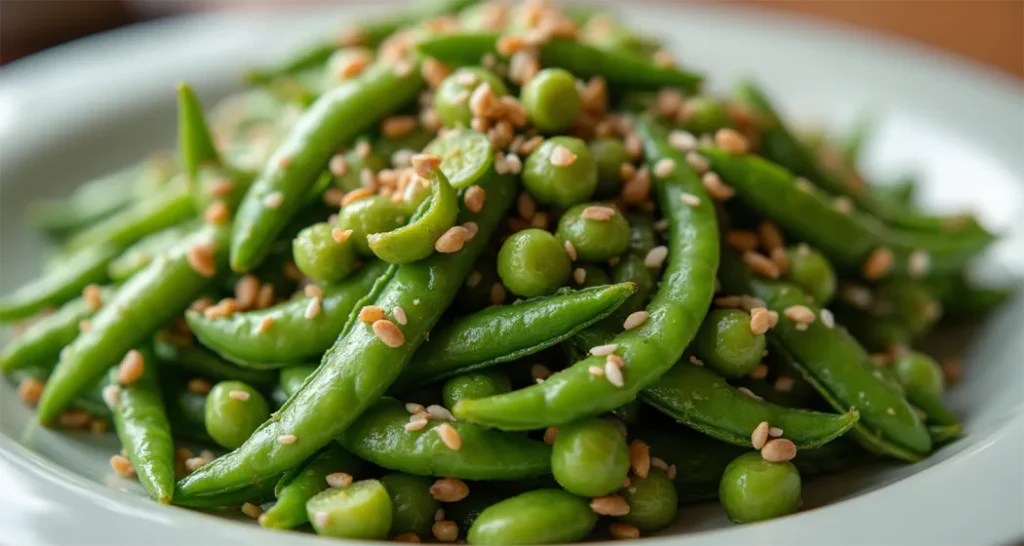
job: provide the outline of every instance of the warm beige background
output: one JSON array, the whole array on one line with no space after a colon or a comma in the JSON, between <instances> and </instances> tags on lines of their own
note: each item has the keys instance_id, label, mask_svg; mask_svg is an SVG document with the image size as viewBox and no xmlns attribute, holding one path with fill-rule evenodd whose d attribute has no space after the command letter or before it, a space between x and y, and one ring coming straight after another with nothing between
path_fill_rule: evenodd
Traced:
<instances>
[{"instance_id":1,"label":"warm beige background","mask_svg":"<svg viewBox=\"0 0 1024 546\"><path fill-rule=\"evenodd\" d=\"M1024 0L702 0L728 2L749 5L756 9L773 9L793 11L899 35L960 54L1018 77L1024 77ZM86 34L128 23L157 8L162 12L212 6L252 9L255 0L0 0L0 61L7 62L43 48ZM342 4L348 0L329 0ZM632 0L617 0L620 5ZM283 3L297 0L277 0ZM659 0L666 2L688 0Z\"/></svg>"}]
</instances>

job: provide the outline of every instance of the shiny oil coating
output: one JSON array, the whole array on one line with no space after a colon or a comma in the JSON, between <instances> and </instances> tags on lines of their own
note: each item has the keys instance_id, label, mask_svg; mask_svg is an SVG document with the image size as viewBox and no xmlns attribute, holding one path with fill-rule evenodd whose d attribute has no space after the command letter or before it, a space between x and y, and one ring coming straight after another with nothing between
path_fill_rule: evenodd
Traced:
<instances>
[{"instance_id":1,"label":"shiny oil coating","mask_svg":"<svg viewBox=\"0 0 1024 546\"><path fill-rule=\"evenodd\" d=\"M91 329L81 334L62 351L60 359L44 390L38 406L40 423L52 422L75 396L121 359L129 349L144 341L159 327L181 312L210 285L213 280L198 273L189 263L188 255L194 244L212 245L218 270L223 270L226 256L228 226L204 226L126 282L117 293L91 320Z\"/></svg>"},{"instance_id":2,"label":"shiny oil coating","mask_svg":"<svg viewBox=\"0 0 1024 546\"><path fill-rule=\"evenodd\" d=\"M392 398L383 398L368 409L339 436L339 442L348 450L360 458L382 467L417 475L447 477L474 480L516 480L549 474L551 470L551 446L522 436L483 428L467 423L432 420L421 430L409 431L404 428L410 421L410 415L401 402ZM455 429L461 440L461 448L455 451L443 441L436 429L446 423Z\"/></svg>"},{"instance_id":3,"label":"shiny oil coating","mask_svg":"<svg viewBox=\"0 0 1024 546\"><path fill-rule=\"evenodd\" d=\"M604 367L606 359L602 356L589 357L550 377L540 384L507 394L478 400L465 400L456 405L454 412L459 419L509 430L527 430L559 425L580 417L614 409L632 400L640 390L657 381L680 357L697 330L711 303L719 257L718 232L713 206L696 174L688 168L684 157L667 143L650 121L642 121L637 124L645 143L648 162L652 165L662 158L672 158L677 166L668 179L654 177L653 184L657 191L658 201L670 222L668 259L658 292L647 308L650 317L640 326L616 336L617 353L625 362L623 387L616 387L604 377L595 376L588 370L593 366ZM700 204L694 207L681 202L684 193L700 196Z\"/></svg>"},{"instance_id":4,"label":"shiny oil coating","mask_svg":"<svg viewBox=\"0 0 1024 546\"><path fill-rule=\"evenodd\" d=\"M80 295L84 287L93 283L104 283L107 278L107 263L117 255L118 246L99 244L77 252L62 263L60 267L11 293L0 299L0 322L6 322L29 317L48 305L60 305Z\"/></svg>"},{"instance_id":5,"label":"shiny oil coating","mask_svg":"<svg viewBox=\"0 0 1024 546\"><path fill-rule=\"evenodd\" d=\"M237 271L246 271L257 265L263 258L271 243L302 205L308 189L314 184L330 158L338 148L369 128L381 118L397 110L416 96L423 83L415 66L406 76L398 76L392 66L376 65L358 77L326 92L309 107L269 160L265 169L253 183L243 200L234 223L231 245L231 267ZM276 193L281 196L281 203L274 208L264 203L269 196Z\"/></svg>"},{"instance_id":6,"label":"shiny oil coating","mask_svg":"<svg viewBox=\"0 0 1024 546\"><path fill-rule=\"evenodd\" d=\"M794 442L798 448L813 448L829 442L845 434L859 420L856 409L841 415L794 409L756 400L729 385L726 380L710 370L683 361L675 366L656 383L642 392L644 400L678 421L719 440L740 446L751 446L751 432L762 422L783 429L785 438Z\"/></svg>"},{"instance_id":7,"label":"shiny oil coating","mask_svg":"<svg viewBox=\"0 0 1024 546\"><path fill-rule=\"evenodd\" d=\"M209 319L197 312L188 311L185 318L193 332L202 344L233 361L256 362L300 363L316 359L333 344L344 327L357 302L367 293L377 280L388 268L387 264L375 260L342 281L324 287L320 313L312 319L305 318L304 314L312 298L306 297L290 300L267 309L234 314L227 318ZM258 332L259 325L268 317L274 322L265 332Z\"/></svg>"},{"instance_id":8,"label":"shiny oil coating","mask_svg":"<svg viewBox=\"0 0 1024 546\"><path fill-rule=\"evenodd\" d=\"M275 475L294 467L340 434L353 420L382 395L398 376L411 356L451 302L473 264L513 201L516 189L515 179L491 174L481 184L487 192L486 204L480 213L460 212L460 222L475 221L480 231L461 251L451 254L435 254L425 260L399 266L374 302L390 314L396 306L402 306L409 322L401 328L405 339L401 347L391 348L375 335L369 324L352 324L325 355L319 368L300 390L240 448L205 466L179 482L176 495L182 498L211 495L235 490L255 481ZM296 435L297 442L282 445L277 438L286 434Z\"/></svg>"}]
</instances>

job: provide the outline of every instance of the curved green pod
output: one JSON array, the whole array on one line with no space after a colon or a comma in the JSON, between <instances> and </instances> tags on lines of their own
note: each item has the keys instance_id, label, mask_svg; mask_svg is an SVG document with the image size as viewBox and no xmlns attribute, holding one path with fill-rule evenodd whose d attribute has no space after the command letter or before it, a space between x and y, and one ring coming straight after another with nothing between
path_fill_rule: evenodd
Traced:
<instances>
[{"instance_id":1,"label":"curved green pod","mask_svg":"<svg viewBox=\"0 0 1024 546\"><path fill-rule=\"evenodd\" d=\"M99 244L75 252L57 268L13 292L0 298L0 323L26 318L33 315L47 306L58 306L77 297L88 284L107 282L107 264L118 254L118 247L111 245Z\"/></svg>"},{"instance_id":2,"label":"curved green pod","mask_svg":"<svg viewBox=\"0 0 1024 546\"><path fill-rule=\"evenodd\" d=\"M430 189L429 204L408 224L388 232L367 234L367 240L370 250L379 258L389 263L401 264L421 260L434 252L436 242L447 230L453 226L458 215L459 206L457 192L450 184L441 169L434 169L429 173Z\"/></svg>"},{"instance_id":3,"label":"curved green pod","mask_svg":"<svg viewBox=\"0 0 1024 546\"><path fill-rule=\"evenodd\" d=\"M68 239L65 247L71 250L78 250L100 244L106 244L119 248L124 248L149 235L178 224L192 217L196 212L191 191L183 179L179 178L172 181L154 193L137 200L124 209L77 233Z\"/></svg>"},{"instance_id":4,"label":"curved green pod","mask_svg":"<svg viewBox=\"0 0 1024 546\"><path fill-rule=\"evenodd\" d=\"M364 412L338 439L342 446L355 455L378 466L411 474L477 480L516 480L549 474L551 470L551 448L546 444L517 435L487 429L466 423L431 420L420 430L409 431L405 427L410 421L410 414L402 403L392 398L384 398ZM456 450L446 445L437 429L446 425L454 429L461 440L461 447Z\"/></svg>"},{"instance_id":5,"label":"curved green pod","mask_svg":"<svg viewBox=\"0 0 1024 546\"><path fill-rule=\"evenodd\" d=\"M276 502L258 518L259 524L264 527L283 529L295 528L308 522L306 503L313 496L329 487L326 478L330 473L343 472L355 477L360 475L366 464L344 450L339 446L333 445L328 447L310 461L293 471L282 476L275 488Z\"/></svg>"}]
</instances>

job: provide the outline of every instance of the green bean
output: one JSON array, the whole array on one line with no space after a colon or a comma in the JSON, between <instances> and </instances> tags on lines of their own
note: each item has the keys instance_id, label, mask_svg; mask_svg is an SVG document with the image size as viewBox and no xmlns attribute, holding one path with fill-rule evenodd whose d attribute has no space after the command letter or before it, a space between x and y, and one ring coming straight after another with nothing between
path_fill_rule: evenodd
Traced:
<instances>
[{"instance_id":1,"label":"green bean","mask_svg":"<svg viewBox=\"0 0 1024 546\"><path fill-rule=\"evenodd\" d=\"M477 400L463 400L453 408L454 415L462 420L510 430L534 429L566 423L581 417L611 410L631 400L644 388L655 382L677 361L696 332L710 304L718 262L717 226L713 209L696 174L688 167L684 157L646 120L641 120L638 125L651 166L662 159L673 159L676 169L667 177L655 176L653 182L663 211L670 223L668 260L658 292L646 310L647 315L631 315L630 328L614 338L615 353L626 364L622 372L604 356L593 356L578 362L546 379L543 383L510 393ZM613 372L613 377L600 377L591 372L592 367ZM691 206L694 197L700 202Z\"/></svg>"},{"instance_id":2,"label":"green bean","mask_svg":"<svg viewBox=\"0 0 1024 546\"><path fill-rule=\"evenodd\" d=\"M108 381L109 387L103 390L105 399L109 388L112 400L113 421L119 438L142 484L150 494L160 502L165 504L171 501L174 485L174 443L159 386L156 358L147 350L140 351L132 350L120 366L111 368Z\"/></svg>"},{"instance_id":3,"label":"green bean","mask_svg":"<svg viewBox=\"0 0 1024 546\"><path fill-rule=\"evenodd\" d=\"M658 530L667 526L675 519L678 509L678 496L674 482L664 471L657 469L651 469L646 477L631 477L629 485L622 490L622 495L630 507L630 511L627 515L619 517L620 521L633 525L645 532Z\"/></svg>"},{"instance_id":4,"label":"green bean","mask_svg":"<svg viewBox=\"0 0 1024 546\"><path fill-rule=\"evenodd\" d=\"M107 304L91 320L91 330L80 335L63 351L53 375L48 382L39 403L39 420L43 423L51 423L85 385L99 377L104 371L119 360L127 350L143 341L168 320L179 313L208 287L217 270L226 246L227 229L205 225L130 279Z\"/></svg>"},{"instance_id":5,"label":"green bean","mask_svg":"<svg viewBox=\"0 0 1024 546\"><path fill-rule=\"evenodd\" d=\"M186 84L178 84L178 135L179 141L178 148L184 168L183 172L191 182L196 179L201 165L208 163L213 164L221 164L221 160L208 127L202 106L191 87Z\"/></svg>"},{"instance_id":6,"label":"green bean","mask_svg":"<svg viewBox=\"0 0 1024 546\"><path fill-rule=\"evenodd\" d=\"M484 370L455 376L447 380L442 387L443 400L446 407L452 407L458 400L481 398L512 391L511 381L506 374L498 370Z\"/></svg>"},{"instance_id":7,"label":"green bean","mask_svg":"<svg viewBox=\"0 0 1024 546\"><path fill-rule=\"evenodd\" d=\"M318 493L307 502L307 513L315 531L319 534L339 538L373 539L383 539L387 537L392 521L392 504L385 487L378 480L363 480L342 488L334 488Z\"/></svg>"},{"instance_id":8,"label":"green bean","mask_svg":"<svg viewBox=\"0 0 1024 546\"><path fill-rule=\"evenodd\" d=\"M126 208L77 233L67 240L66 247L71 250L78 250L102 244L123 248L128 246L144 237L180 223L186 220L195 214L192 195L183 179L176 179L149 196L139 199Z\"/></svg>"},{"instance_id":9,"label":"green bean","mask_svg":"<svg viewBox=\"0 0 1024 546\"><path fill-rule=\"evenodd\" d=\"M275 152L264 170L254 182L243 200L236 218L231 245L231 266L236 271L245 271L253 268L263 259L271 243L298 210L306 193L312 186L337 148L374 124L382 117L396 110L413 98L421 87L420 71L414 67L406 74L399 75L393 66L379 65L369 69L361 75L325 93L312 104Z\"/></svg>"},{"instance_id":10,"label":"green bean","mask_svg":"<svg viewBox=\"0 0 1024 546\"><path fill-rule=\"evenodd\" d=\"M672 67L661 67L645 57L622 51L602 49L568 39L554 38L540 45L540 61L543 66L564 68L578 77L602 76L611 84L634 88L656 89L663 87L674 87L689 91L695 88L702 82L701 76ZM444 62L460 65L477 64L484 55L497 53L498 34L488 33L458 33L428 37L418 43L417 47L422 54L439 59Z\"/></svg>"},{"instance_id":11,"label":"green bean","mask_svg":"<svg viewBox=\"0 0 1024 546\"><path fill-rule=\"evenodd\" d=\"M9 342L0 354L0 373L7 374L13 371L43 364L48 365L57 361L62 348L72 342L78 335L83 321L89 319L97 310L84 298L79 297L65 304L58 310L35 321L19 336ZM99 302L107 301L114 295L114 288L104 287L99 290Z\"/></svg>"},{"instance_id":12,"label":"green bean","mask_svg":"<svg viewBox=\"0 0 1024 546\"><path fill-rule=\"evenodd\" d=\"M259 505L274 498L274 488L282 476L278 474L259 480L251 480L242 487L228 492L222 492L206 495L195 496L187 498L181 498L176 494L174 498L174 504L180 506L199 509L214 509L240 505L247 502Z\"/></svg>"},{"instance_id":13,"label":"green bean","mask_svg":"<svg viewBox=\"0 0 1024 546\"><path fill-rule=\"evenodd\" d=\"M597 418L586 418L559 427L552 449L551 460L552 472L559 485L571 493L586 497L598 497L610 494L620 488L630 469L630 456L625 436L611 421Z\"/></svg>"},{"instance_id":14,"label":"green bean","mask_svg":"<svg viewBox=\"0 0 1024 546\"><path fill-rule=\"evenodd\" d=\"M391 536L399 536L406 533L414 533L418 536L429 536L437 511L442 507L431 491L432 480L424 477L400 473L389 473L380 478L388 492L392 502L392 523L390 532Z\"/></svg>"},{"instance_id":15,"label":"green bean","mask_svg":"<svg viewBox=\"0 0 1024 546\"><path fill-rule=\"evenodd\" d=\"M294 528L309 522L306 505L312 497L328 488L327 476L333 473L343 472L351 476L359 476L366 465L362 461L335 445L330 445L310 461L295 470L284 475L278 482L275 488L276 502L257 519L262 527L282 529Z\"/></svg>"},{"instance_id":16,"label":"green bean","mask_svg":"<svg viewBox=\"0 0 1024 546\"><path fill-rule=\"evenodd\" d=\"M680 362L657 382L641 393L645 401L684 424L719 440L741 446L751 445L751 435L760 423L765 422L784 431L784 435L799 448L813 448L827 443L845 434L857 423L859 414L855 409L839 415L786 408L754 399L732 387L722 378L711 371L687 362Z\"/></svg>"},{"instance_id":17,"label":"green bean","mask_svg":"<svg viewBox=\"0 0 1024 546\"><path fill-rule=\"evenodd\" d=\"M746 523L765 520L796 512L802 503L800 475L794 464L788 461L776 462L765 461L759 453L747 453L736 458L726 467L721 483L719 497L731 520L736 523Z\"/></svg>"},{"instance_id":18,"label":"green bean","mask_svg":"<svg viewBox=\"0 0 1024 546\"><path fill-rule=\"evenodd\" d=\"M555 544L582 540L592 531L597 522L597 515L590 508L586 500L557 489L542 489L528 492L497 503L483 510L475 520L467 535L468 544L522 545L531 544Z\"/></svg>"},{"instance_id":19,"label":"green bean","mask_svg":"<svg viewBox=\"0 0 1024 546\"><path fill-rule=\"evenodd\" d=\"M451 186L441 169L432 169L429 174L431 192L428 206L417 213L415 219L408 224L392 231L367 234L367 242L371 251L379 258L389 263L401 264L421 260L434 252L435 246L441 244L440 238L454 225L459 209L456 190ZM444 247L438 252L451 252L452 248Z\"/></svg>"},{"instance_id":20,"label":"green bean","mask_svg":"<svg viewBox=\"0 0 1024 546\"><path fill-rule=\"evenodd\" d=\"M107 273L110 279L115 282L123 282L151 263L156 256L165 252L184 236L194 230L196 226L191 223L188 222L172 226L146 236L128 247L115 258L107 264Z\"/></svg>"},{"instance_id":21,"label":"green bean","mask_svg":"<svg viewBox=\"0 0 1024 546\"><path fill-rule=\"evenodd\" d=\"M211 319L198 312L188 311L185 316L192 331L203 344L231 361L240 362L266 361L295 363L313 360L328 350L343 328L358 301L365 295L388 268L384 262L372 261L351 276L338 283L324 287L319 313L311 319L305 318L306 311L315 298L311 296L288 301L263 310L237 313L223 319ZM269 319L271 326L261 333L259 326Z\"/></svg>"},{"instance_id":22,"label":"green bean","mask_svg":"<svg viewBox=\"0 0 1024 546\"><path fill-rule=\"evenodd\" d=\"M59 268L35 280L0 299L0 323L30 317L47 306L59 306L78 296L87 285L95 283L104 283L107 279L107 265L119 250L113 246L102 244L80 250L64 260Z\"/></svg>"},{"instance_id":23,"label":"green bean","mask_svg":"<svg viewBox=\"0 0 1024 546\"><path fill-rule=\"evenodd\" d=\"M466 423L429 420L420 430L407 430L406 425L410 423L410 414L402 403L392 398L383 398L359 417L338 437L341 445L358 457L388 469L416 475L447 477L476 480L515 480L543 475L551 472L551 448L546 444L515 435L487 429ZM454 430L457 443L453 445L444 430Z\"/></svg>"},{"instance_id":24,"label":"green bean","mask_svg":"<svg viewBox=\"0 0 1024 546\"><path fill-rule=\"evenodd\" d=\"M238 366L224 360L214 353L203 347L194 345L181 346L171 341L162 340L159 334L153 343L153 352L165 367L176 368L203 377L219 381L241 381L255 386L264 387L277 382L278 374L273 370L251 369Z\"/></svg>"}]
</instances>

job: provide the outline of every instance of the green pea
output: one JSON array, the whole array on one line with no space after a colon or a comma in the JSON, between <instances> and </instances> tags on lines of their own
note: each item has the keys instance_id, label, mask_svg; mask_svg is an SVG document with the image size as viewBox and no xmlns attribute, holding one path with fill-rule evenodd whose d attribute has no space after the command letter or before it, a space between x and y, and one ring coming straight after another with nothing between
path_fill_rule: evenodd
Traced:
<instances>
[{"instance_id":1,"label":"green pea","mask_svg":"<svg viewBox=\"0 0 1024 546\"><path fill-rule=\"evenodd\" d=\"M351 229L352 233L349 240L354 243L359 254L371 257L372 253L368 245L367 236L371 234L391 231L403 225L407 219L406 212L401 205L384 196L374 195L354 202L342 208L338 221L338 227L344 230Z\"/></svg>"},{"instance_id":2,"label":"green pea","mask_svg":"<svg viewBox=\"0 0 1024 546\"><path fill-rule=\"evenodd\" d=\"M304 275L318 282L338 282L353 271L355 267L357 255L354 241L350 239L339 243L332 235L333 227L325 222L320 222L303 229L293 241L293 257L298 268Z\"/></svg>"},{"instance_id":3,"label":"green pea","mask_svg":"<svg viewBox=\"0 0 1024 546\"><path fill-rule=\"evenodd\" d=\"M614 283L631 282L636 285L636 290L612 315L618 318L617 322L621 323L624 318L633 312L644 309L655 284L655 278L651 269L647 268L642 257L635 254L625 254L611 270L611 278Z\"/></svg>"},{"instance_id":4,"label":"green pea","mask_svg":"<svg viewBox=\"0 0 1024 546\"><path fill-rule=\"evenodd\" d=\"M592 531L597 521L597 516L590 508L587 500L557 489L540 489L521 494L497 503L483 510L475 520L467 535L467 542L472 545L521 545L566 543L582 540Z\"/></svg>"},{"instance_id":5,"label":"green pea","mask_svg":"<svg viewBox=\"0 0 1024 546\"><path fill-rule=\"evenodd\" d=\"M495 283L500 285L501 281L497 272L495 259L491 256L477 261L467 278L465 283L456 297L456 302L460 309L467 312L478 311L493 304L492 295Z\"/></svg>"},{"instance_id":6,"label":"green pea","mask_svg":"<svg viewBox=\"0 0 1024 546\"><path fill-rule=\"evenodd\" d=\"M912 390L936 397L940 396L944 390L944 377L941 367L934 359L922 353L910 351L899 356L892 364L891 368L902 385L906 388L908 392Z\"/></svg>"},{"instance_id":7,"label":"green pea","mask_svg":"<svg viewBox=\"0 0 1024 546\"><path fill-rule=\"evenodd\" d=\"M590 200L597 186L597 167L585 142L573 137L559 136L547 139L531 154L527 157L522 174L522 179L525 186L540 204L566 208Z\"/></svg>"},{"instance_id":8,"label":"green pea","mask_svg":"<svg viewBox=\"0 0 1024 546\"><path fill-rule=\"evenodd\" d=\"M538 72L521 90L521 101L526 110L529 119L541 132L554 133L562 132L572 127L581 110L581 101L574 76L568 71L558 68L547 68Z\"/></svg>"},{"instance_id":9,"label":"green pea","mask_svg":"<svg viewBox=\"0 0 1024 546\"><path fill-rule=\"evenodd\" d=\"M524 297L534 297L552 293L568 281L571 271L571 262L561 242L551 233L538 229L527 229L514 234L503 243L498 255L497 267L499 276L506 288L516 295Z\"/></svg>"},{"instance_id":10,"label":"green pea","mask_svg":"<svg viewBox=\"0 0 1024 546\"><path fill-rule=\"evenodd\" d=\"M469 373L452 377L445 382L442 391L445 406L449 408L454 407L455 403L463 399L477 399L512 391L511 381L506 373L496 370L484 370L479 372Z\"/></svg>"},{"instance_id":11,"label":"green pea","mask_svg":"<svg viewBox=\"0 0 1024 546\"><path fill-rule=\"evenodd\" d=\"M270 417L269 405L261 393L249 385L239 381L222 381L213 387L206 398L204 410L204 419L207 432L212 439L225 448L234 449L243 444L259 426Z\"/></svg>"},{"instance_id":12,"label":"green pea","mask_svg":"<svg viewBox=\"0 0 1024 546\"><path fill-rule=\"evenodd\" d=\"M586 418L560 427L553 446L552 455L552 473L560 485L569 492L586 497L596 497L606 495L620 488L629 471L630 461L626 439L620 430L610 421L598 418Z\"/></svg>"},{"instance_id":13,"label":"green pea","mask_svg":"<svg viewBox=\"0 0 1024 546\"><path fill-rule=\"evenodd\" d=\"M693 350L696 356L702 360L712 369L725 377L738 378L747 375L761 362L766 346L766 337L762 334L754 334L750 327L750 313L735 309L718 309L708 312L693 342Z\"/></svg>"},{"instance_id":14,"label":"green pea","mask_svg":"<svg viewBox=\"0 0 1024 546\"><path fill-rule=\"evenodd\" d=\"M678 507L678 497L674 482L663 470L651 469L646 478L631 477L629 486L623 489L621 493L630 507L630 513L619 518L623 522L631 524L643 531L652 531L660 529L670 524L676 516Z\"/></svg>"},{"instance_id":15,"label":"green pea","mask_svg":"<svg viewBox=\"0 0 1024 546\"><path fill-rule=\"evenodd\" d=\"M881 284L878 288L876 300L883 307L879 310L885 314L895 316L913 337L921 336L929 331L941 314L941 306L929 289L922 282L906 279L893 279Z\"/></svg>"},{"instance_id":16,"label":"green pea","mask_svg":"<svg viewBox=\"0 0 1024 546\"><path fill-rule=\"evenodd\" d=\"M824 305L832 299L836 289L836 274L832 265L824 255L806 245L799 245L795 247L787 248L786 252L790 263L789 267L785 274L786 278L797 284L811 295L817 304Z\"/></svg>"},{"instance_id":17,"label":"green pea","mask_svg":"<svg viewBox=\"0 0 1024 546\"><path fill-rule=\"evenodd\" d=\"M300 366L290 366L279 369L279 383L284 394L289 397L301 388L307 379L316 369L318 365L302 365Z\"/></svg>"},{"instance_id":18,"label":"green pea","mask_svg":"<svg viewBox=\"0 0 1024 546\"><path fill-rule=\"evenodd\" d=\"M606 199L618 196L621 190L623 181L621 177L621 166L625 163L632 163L632 160L622 140L614 138L601 138L593 140L590 144L590 151L597 167L597 184L594 197L600 199Z\"/></svg>"},{"instance_id":19,"label":"green pea","mask_svg":"<svg viewBox=\"0 0 1024 546\"><path fill-rule=\"evenodd\" d=\"M801 504L801 479L797 468L790 462L773 462L765 461L758 452L750 452L739 456L726 467L719 486L719 499L732 521L738 523L756 522L797 512Z\"/></svg>"},{"instance_id":20,"label":"green pea","mask_svg":"<svg viewBox=\"0 0 1024 546\"><path fill-rule=\"evenodd\" d=\"M580 288L585 288L595 286L607 285L612 283L611 277L602 267L592 264L580 265L579 269L583 270L583 283L577 283L574 277L574 283L578 284ZM573 276L577 274L574 269Z\"/></svg>"},{"instance_id":21,"label":"green pea","mask_svg":"<svg viewBox=\"0 0 1024 546\"><path fill-rule=\"evenodd\" d=\"M683 128L696 135L707 133L713 133L722 128L731 127L732 123L727 111L721 103L708 97L699 96L687 100L685 107L687 114Z\"/></svg>"},{"instance_id":22,"label":"green pea","mask_svg":"<svg viewBox=\"0 0 1024 546\"><path fill-rule=\"evenodd\" d=\"M392 503L387 490L381 482L376 480L356 481L346 488L331 488L319 493L307 501L306 507L309 520L317 534L341 538L372 539L386 539L392 525Z\"/></svg>"},{"instance_id":23,"label":"green pea","mask_svg":"<svg viewBox=\"0 0 1024 546\"><path fill-rule=\"evenodd\" d=\"M391 166L389 155L373 146L367 148L371 141L364 138L358 140L356 144L344 154L344 169L340 171L332 170L333 181L334 185L347 192L363 187L362 183L363 171L368 169L375 174L382 170Z\"/></svg>"},{"instance_id":24,"label":"green pea","mask_svg":"<svg viewBox=\"0 0 1024 546\"><path fill-rule=\"evenodd\" d=\"M433 482L430 478L400 473L390 473L379 478L390 496L392 508L392 520L390 534L395 536L410 532L423 536L429 536L436 511L441 507L440 502L436 500L430 492L430 488Z\"/></svg>"},{"instance_id":25,"label":"green pea","mask_svg":"<svg viewBox=\"0 0 1024 546\"><path fill-rule=\"evenodd\" d=\"M579 260L585 262L603 262L624 253L628 247L630 238L630 227L623 215L613 207L599 203L583 203L568 209L560 219L556 234L560 238L571 243L575 249ZM592 207L613 210L609 220L587 219L583 213Z\"/></svg>"},{"instance_id":26,"label":"green pea","mask_svg":"<svg viewBox=\"0 0 1024 546\"><path fill-rule=\"evenodd\" d=\"M482 67L463 67L455 71L444 79L435 94L433 104L434 110L442 124L448 127L469 126L473 116L471 111L469 98L480 85L488 84L494 95L502 96L507 94L507 89L499 77L492 72Z\"/></svg>"}]
</instances>

